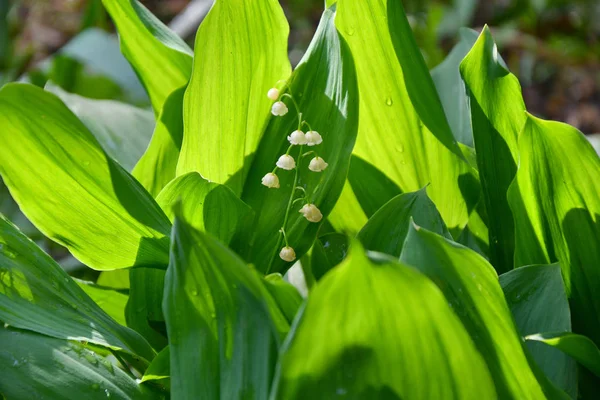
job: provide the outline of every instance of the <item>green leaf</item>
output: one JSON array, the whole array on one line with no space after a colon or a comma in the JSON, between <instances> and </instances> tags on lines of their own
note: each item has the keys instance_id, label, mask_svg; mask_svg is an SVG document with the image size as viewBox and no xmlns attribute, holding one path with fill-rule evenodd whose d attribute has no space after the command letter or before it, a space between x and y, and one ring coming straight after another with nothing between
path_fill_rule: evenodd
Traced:
<instances>
[{"instance_id":1,"label":"green leaf","mask_svg":"<svg viewBox=\"0 0 600 400\"><path fill-rule=\"evenodd\" d=\"M560 350L574 359L587 368L597 376L600 377L600 351L593 341L585 336L566 332L556 332L554 333L544 333L529 335L524 338L528 341L541 342Z\"/></svg>"},{"instance_id":2,"label":"green leaf","mask_svg":"<svg viewBox=\"0 0 600 400\"><path fill-rule=\"evenodd\" d=\"M359 132L354 154L380 171L397 185L401 192L412 192L430 184L429 194L450 230L457 235L467 223L470 211L476 204L479 194L478 183L452 135L434 85L416 43L400 2L396 1L380 2L368 2L357 0L343 0L338 2L338 15L336 25L349 46L355 61L360 95ZM352 202L348 197L342 197L341 202Z\"/></svg>"},{"instance_id":3,"label":"green leaf","mask_svg":"<svg viewBox=\"0 0 600 400\"><path fill-rule=\"evenodd\" d=\"M167 98L158 117L155 129L147 149L133 170L132 174L155 198L169 182L175 178L177 165L183 137L183 99L186 86L172 92Z\"/></svg>"},{"instance_id":4,"label":"green leaf","mask_svg":"<svg viewBox=\"0 0 600 400\"><path fill-rule=\"evenodd\" d=\"M398 257L400 256L409 228L411 219L421 226L446 237L451 238L450 234L447 229L433 202L428 198L426 187L416 192L400 194L388 202L373 215L357 236L365 248Z\"/></svg>"},{"instance_id":5,"label":"green leaf","mask_svg":"<svg viewBox=\"0 0 600 400\"><path fill-rule=\"evenodd\" d=\"M100 273L96 282L98 285L109 288L119 290L128 290L130 286L129 275L130 270L115 270L113 271L104 271Z\"/></svg>"},{"instance_id":6,"label":"green leaf","mask_svg":"<svg viewBox=\"0 0 600 400\"><path fill-rule=\"evenodd\" d=\"M320 280L327 272L340 263L341 263L346 256L348 251L348 235L337 233L330 233L319 237L313 245L310 264L312 274L316 280Z\"/></svg>"},{"instance_id":7,"label":"green leaf","mask_svg":"<svg viewBox=\"0 0 600 400\"><path fill-rule=\"evenodd\" d=\"M128 296L110 288L103 287L94 283L75 279L75 281L82 290L105 312L113 319L120 324L126 326L125 313L125 308L128 300Z\"/></svg>"},{"instance_id":8,"label":"green leaf","mask_svg":"<svg viewBox=\"0 0 600 400\"><path fill-rule=\"evenodd\" d=\"M359 399L409 399L496 398L494 386L484 362L459 320L452 311L438 288L421 274L390 258L380 257L376 263L369 260L356 240L346 260L324 277L314 288L302 313L284 345L279 363L273 399L335 398L340 397Z\"/></svg>"},{"instance_id":9,"label":"green leaf","mask_svg":"<svg viewBox=\"0 0 600 400\"><path fill-rule=\"evenodd\" d=\"M535 265L518 268L500 276L499 280L521 337L541 332L571 332L571 315L559 264L550 265ZM577 399L577 372L575 362L562 352L542 344L531 341L527 345L529 352L538 365L555 385L569 394L573 399Z\"/></svg>"},{"instance_id":10,"label":"green leaf","mask_svg":"<svg viewBox=\"0 0 600 400\"><path fill-rule=\"evenodd\" d=\"M64 271L61 267L9 222L0 215L0 320L14 327L30 330L50 336L62 339L81 340L138 355L149 361L155 355L147 342L135 332L118 324L105 313Z\"/></svg>"},{"instance_id":11,"label":"green leaf","mask_svg":"<svg viewBox=\"0 0 600 400\"><path fill-rule=\"evenodd\" d=\"M265 276L263 282L266 288L274 299L282 313L286 317L287 321L291 324L299 309L303 301L302 297L295 287L283 279L282 274L275 273Z\"/></svg>"},{"instance_id":12,"label":"green leaf","mask_svg":"<svg viewBox=\"0 0 600 400\"><path fill-rule=\"evenodd\" d=\"M231 251L217 240L191 227L178 216L175 220L172 235L171 260L165 280L165 291L163 307L170 341L171 363L171 394L173 398L231 399L250 396L261 399L268 398L280 334L286 334L290 326L258 276Z\"/></svg>"},{"instance_id":13,"label":"green leaf","mask_svg":"<svg viewBox=\"0 0 600 400\"><path fill-rule=\"evenodd\" d=\"M459 67L461 62L477 40L478 32L468 28L461 28L459 32L460 36L460 40L454 47L443 62L430 71L431 75L444 109L449 124L456 140L461 143L469 146L473 146L473 136L468 98L465 90L465 86L460 74Z\"/></svg>"},{"instance_id":14,"label":"green leaf","mask_svg":"<svg viewBox=\"0 0 600 400\"><path fill-rule=\"evenodd\" d=\"M171 347L167 346L154 358L141 379L141 382L144 382L154 380L161 380L166 379L170 377L170 348Z\"/></svg>"},{"instance_id":15,"label":"green leaf","mask_svg":"<svg viewBox=\"0 0 600 400\"><path fill-rule=\"evenodd\" d=\"M8 399L62 399L69 400L92 399L158 399L162 397L148 390L145 386L137 384L136 380L114 365L106 358L76 342L53 338L26 331L0 327L0 341L2 345L0 352L0 392Z\"/></svg>"},{"instance_id":16,"label":"green leaf","mask_svg":"<svg viewBox=\"0 0 600 400\"><path fill-rule=\"evenodd\" d=\"M181 212L183 217L197 230L209 232L224 243L228 244L238 229L248 222L248 218L253 214L251 208L239 199L228 187L206 180L196 171L178 177L167 185L158 196L156 200L171 221L175 218L174 206L181 201Z\"/></svg>"},{"instance_id":17,"label":"green leaf","mask_svg":"<svg viewBox=\"0 0 600 400\"><path fill-rule=\"evenodd\" d=\"M115 159L126 171L131 171L146 149L148 145L154 125L154 117L151 111L144 110L127 104L109 100L94 100L68 93L50 82L46 84L45 90L58 96L65 104L86 126L95 137L109 156Z\"/></svg>"},{"instance_id":18,"label":"green leaf","mask_svg":"<svg viewBox=\"0 0 600 400\"><path fill-rule=\"evenodd\" d=\"M344 184L342 191L339 198L327 219L336 230L344 232L353 236L360 231L366 223L368 219L348 179L347 179ZM374 195L372 199L377 199ZM355 159L353 155L351 159Z\"/></svg>"},{"instance_id":19,"label":"green leaf","mask_svg":"<svg viewBox=\"0 0 600 400\"><path fill-rule=\"evenodd\" d=\"M287 79L290 73L290 66L287 54L287 41L289 28L282 9L277 0L217 0L202 23L196 35L194 65L193 72L184 100L184 119L185 133L179 163L177 167L178 176L195 170L208 180L229 186L237 196L241 194L246 175L266 125L272 101L267 98L267 91L280 80Z\"/></svg>"},{"instance_id":20,"label":"green leaf","mask_svg":"<svg viewBox=\"0 0 600 400\"><path fill-rule=\"evenodd\" d=\"M289 88L305 120L323 136L323 143L313 148L329 165L325 171L316 173L309 170L307 157L297 163L299 178L297 184L305 189L312 203L320 209L325 218L336 202L344 184L351 152L356 137L357 119L357 103L351 100L358 95L352 58L345 44L340 38L333 23L334 11L330 9L324 12L315 36L304 57L292 75ZM234 249L263 272L283 272L292 265L276 256L284 243L279 231L283 224L290 195L294 188L294 171L279 170L280 189L269 189L261 185L261 179L267 173L272 171L278 158L287 151L289 144L286 137L298 127L298 120L294 113L295 107L289 103L290 112L284 117L273 117L260 144L245 187L242 199L256 211L254 229L236 240ZM291 208L285 229L290 243L299 259L310 247L321 224L308 222L298 211L303 206L297 201ZM295 145L290 154L297 160L300 150L308 152L309 148L298 149Z\"/></svg>"},{"instance_id":21,"label":"green leaf","mask_svg":"<svg viewBox=\"0 0 600 400\"><path fill-rule=\"evenodd\" d=\"M135 266L164 265L168 264L168 243L169 221L152 198L133 177L103 151L97 141L87 129L56 96L32 85L20 84L9 84L0 89L0 121L3 143L0 149L0 172L13 197L24 213L42 233L70 250L73 255L87 266L101 271Z\"/></svg>"},{"instance_id":22,"label":"green leaf","mask_svg":"<svg viewBox=\"0 0 600 400\"><path fill-rule=\"evenodd\" d=\"M515 265L559 262L571 307L573 331L590 337L596 344L600 344L600 298L597 294L600 290L600 222L600 173L600 159L584 136L576 129L566 124L542 120L529 115L519 138L519 168L515 179L509 190L508 197L517 228L516 235Z\"/></svg>"},{"instance_id":23,"label":"green leaf","mask_svg":"<svg viewBox=\"0 0 600 400\"><path fill-rule=\"evenodd\" d=\"M507 199L507 190L516 173L518 157L517 138L525 121L525 107L517 78L508 71L499 56L497 48L489 30L486 26L473 47L461 64L460 71L468 92L471 111L471 119L479 174L482 186L485 208L490 211L488 218L490 253L491 264L500 272L512 270L515 241L515 227L512 214Z\"/></svg>"},{"instance_id":24,"label":"green leaf","mask_svg":"<svg viewBox=\"0 0 600 400\"><path fill-rule=\"evenodd\" d=\"M181 38L171 31L153 15L137 0L102 0L105 7L119 31L122 52L135 69L150 98L155 114L159 114L165 102L170 94L187 83L191 74L193 53Z\"/></svg>"},{"instance_id":25,"label":"green leaf","mask_svg":"<svg viewBox=\"0 0 600 400\"><path fill-rule=\"evenodd\" d=\"M540 383L529 365L525 349L516 328L493 267L482 257L474 251L412 224L407 237L400 260L419 269L434 281L443 292L448 302L458 315L485 360L493 378L499 398L535 398L557 397L556 389L543 379Z\"/></svg>"}]
</instances>

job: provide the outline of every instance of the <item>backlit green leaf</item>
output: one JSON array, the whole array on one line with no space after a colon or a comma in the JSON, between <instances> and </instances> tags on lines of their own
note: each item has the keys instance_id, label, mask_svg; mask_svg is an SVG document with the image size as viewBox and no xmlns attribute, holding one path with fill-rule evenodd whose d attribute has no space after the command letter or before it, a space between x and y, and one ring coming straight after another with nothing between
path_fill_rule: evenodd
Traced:
<instances>
[{"instance_id":1,"label":"backlit green leaf","mask_svg":"<svg viewBox=\"0 0 600 400\"><path fill-rule=\"evenodd\" d=\"M149 381L154 380L161 380L166 379L170 377L170 347L166 346L152 361L148 367L141 380L141 382Z\"/></svg>"},{"instance_id":2,"label":"backlit green leaf","mask_svg":"<svg viewBox=\"0 0 600 400\"><path fill-rule=\"evenodd\" d=\"M0 89L0 118L2 145L0 149L0 172L6 185L24 213L43 234L68 248L74 256L86 265L95 269L105 270L147 265L166 265L168 261L168 243L169 221L152 198L135 179L103 151L97 141L87 129L56 96L32 85L20 84L9 84Z\"/></svg>"},{"instance_id":3,"label":"backlit green leaf","mask_svg":"<svg viewBox=\"0 0 600 400\"><path fill-rule=\"evenodd\" d=\"M508 198L517 225L516 236L515 265L524 265L538 263L551 263L559 260L571 307L573 331L588 336L596 343L600 343L600 268L600 186L600 159L584 136L576 129L563 123L546 121L528 115L526 123L519 137L519 168L515 179L509 190Z\"/></svg>"},{"instance_id":4,"label":"backlit green leaf","mask_svg":"<svg viewBox=\"0 0 600 400\"><path fill-rule=\"evenodd\" d=\"M177 172L178 176L195 170L210 181L228 185L237 195L241 194L245 178L267 122L272 100L267 99L267 91L276 85L278 80L287 79L290 73L290 66L287 54L287 39L289 28L282 9L277 0L216 0L196 34L194 65L193 72L184 100L184 119L185 133Z\"/></svg>"},{"instance_id":5,"label":"backlit green leaf","mask_svg":"<svg viewBox=\"0 0 600 400\"><path fill-rule=\"evenodd\" d=\"M485 27L475 44L461 64L460 71L468 92L474 143L476 151L478 169L482 187L485 208L490 211L488 217L490 256L491 263L500 273L513 269L513 260L515 241L515 227L512 214L507 201L507 190L515 175L518 160L517 137L525 121L525 107L517 78L509 72L500 57L488 27Z\"/></svg>"},{"instance_id":6,"label":"backlit green leaf","mask_svg":"<svg viewBox=\"0 0 600 400\"><path fill-rule=\"evenodd\" d=\"M538 399L557 396L556 389L544 381L540 382L529 365L525 349L515 326L508 306L504 298L495 270L483 257L471 250L413 224L410 228L400 260L419 269L434 281L443 292L448 302L458 315L486 362L500 398Z\"/></svg>"},{"instance_id":7,"label":"backlit green leaf","mask_svg":"<svg viewBox=\"0 0 600 400\"><path fill-rule=\"evenodd\" d=\"M84 292L103 310L112 318L120 324L126 326L125 313L125 308L128 300L128 296L115 290L97 285L92 282L90 282L79 280L74 280Z\"/></svg>"},{"instance_id":8,"label":"backlit green leaf","mask_svg":"<svg viewBox=\"0 0 600 400\"><path fill-rule=\"evenodd\" d=\"M153 15L137 0L101 0L119 31L122 52L135 69L150 98L155 114L159 114L168 96L174 91L187 83L191 73L193 53L181 38L171 31Z\"/></svg>"},{"instance_id":9,"label":"backlit green leaf","mask_svg":"<svg viewBox=\"0 0 600 400\"><path fill-rule=\"evenodd\" d=\"M460 321L452 311L438 288L422 274L390 258L380 258L376 263L369 260L358 243L354 242L351 252L344 262L324 277L315 287L301 316L287 340L279 363L275 391L271 399L341 398L368 399L487 399L496 397L493 382L482 358Z\"/></svg>"}]
</instances>

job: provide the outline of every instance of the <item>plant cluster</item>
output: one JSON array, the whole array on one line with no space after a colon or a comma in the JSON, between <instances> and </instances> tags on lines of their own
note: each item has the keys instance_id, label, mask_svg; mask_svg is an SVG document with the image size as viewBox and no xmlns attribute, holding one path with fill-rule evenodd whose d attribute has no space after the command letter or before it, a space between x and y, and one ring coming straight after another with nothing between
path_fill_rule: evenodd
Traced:
<instances>
[{"instance_id":1,"label":"plant cluster","mask_svg":"<svg viewBox=\"0 0 600 400\"><path fill-rule=\"evenodd\" d=\"M120 34L121 48L147 91L153 111L114 101L86 99L49 83L43 88L15 82L0 88L0 176L25 216L48 238L65 247L82 266L99 272L94 281L75 279L4 216L0 216L0 395L7 399L313 399L593 399L600 388L600 160L581 132L566 124L541 119L527 113L517 78L507 69L486 26L481 33L463 29L460 42L443 64L430 73L417 46L400 1L329 0L314 37L300 64L292 72L287 54L288 25L277 0L217 0L198 30L193 51L136 0L102 0ZM152 131L140 120L152 119Z\"/></svg>"}]
</instances>

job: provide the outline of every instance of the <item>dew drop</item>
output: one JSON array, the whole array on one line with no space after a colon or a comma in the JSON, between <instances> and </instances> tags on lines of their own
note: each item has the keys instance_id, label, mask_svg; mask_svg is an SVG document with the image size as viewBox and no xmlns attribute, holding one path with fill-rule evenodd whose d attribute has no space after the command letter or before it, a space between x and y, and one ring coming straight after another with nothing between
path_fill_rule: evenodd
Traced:
<instances>
[{"instance_id":1,"label":"dew drop","mask_svg":"<svg viewBox=\"0 0 600 400\"><path fill-rule=\"evenodd\" d=\"M214 313L211 313L211 318L216 319L216 313L212 312Z\"/></svg>"},{"instance_id":2,"label":"dew drop","mask_svg":"<svg viewBox=\"0 0 600 400\"><path fill-rule=\"evenodd\" d=\"M95 383L91 385L91 389L96 390L98 390L100 388L99 384Z\"/></svg>"},{"instance_id":3,"label":"dew drop","mask_svg":"<svg viewBox=\"0 0 600 400\"><path fill-rule=\"evenodd\" d=\"M400 144L395 147L396 151L400 152L398 153L402 153L404 152L404 148L403 145Z\"/></svg>"},{"instance_id":4,"label":"dew drop","mask_svg":"<svg viewBox=\"0 0 600 400\"><path fill-rule=\"evenodd\" d=\"M105 359L103 361L102 359L102 364L110 373L114 373L114 368L113 364L109 361Z\"/></svg>"},{"instance_id":5,"label":"dew drop","mask_svg":"<svg viewBox=\"0 0 600 400\"><path fill-rule=\"evenodd\" d=\"M85 166L89 166L90 164L90 162L88 161L83 161L83 165Z\"/></svg>"},{"instance_id":6,"label":"dew drop","mask_svg":"<svg viewBox=\"0 0 600 400\"><path fill-rule=\"evenodd\" d=\"M195 289L194 288L191 292L192 295L194 296L198 296L198 291Z\"/></svg>"},{"instance_id":7,"label":"dew drop","mask_svg":"<svg viewBox=\"0 0 600 400\"><path fill-rule=\"evenodd\" d=\"M346 33L350 36L351 36L355 33L355 29L354 26L349 26L346 31Z\"/></svg>"},{"instance_id":8,"label":"dew drop","mask_svg":"<svg viewBox=\"0 0 600 400\"><path fill-rule=\"evenodd\" d=\"M392 106L393 104L393 99L391 97L387 97L385 101L385 104L388 106Z\"/></svg>"},{"instance_id":9,"label":"dew drop","mask_svg":"<svg viewBox=\"0 0 600 400\"><path fill-rule=\"evenodd\" d=\"M110 398L111 396L111 394L109 390L108 389L104 389L104 392L107 398Z\"/></svg>"}]
</instances>

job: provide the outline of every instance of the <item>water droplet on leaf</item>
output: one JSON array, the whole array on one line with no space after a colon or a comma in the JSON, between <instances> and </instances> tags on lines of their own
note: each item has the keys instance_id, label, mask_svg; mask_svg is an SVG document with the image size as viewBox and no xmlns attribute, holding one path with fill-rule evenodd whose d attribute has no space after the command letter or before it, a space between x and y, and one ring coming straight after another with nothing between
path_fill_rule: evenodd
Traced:
<instances>
[{"instance_id":1,"label":"water droplet on leaf","mask_svg":"<svg viewBox=\"0 0 600 400\"><path fill-rule=\"evenodd\" d=\"M392 106L393 104L393 99L390 97L388 97L387 99L386 97L385 104L388 106Z\"/></svg>"}]
</instances>

